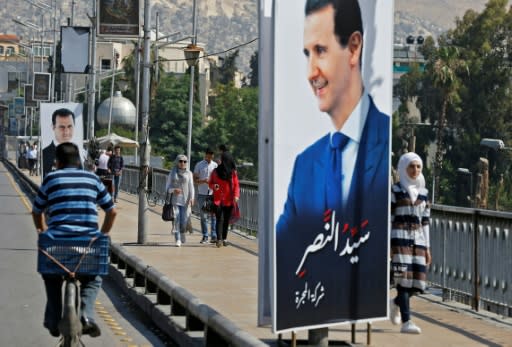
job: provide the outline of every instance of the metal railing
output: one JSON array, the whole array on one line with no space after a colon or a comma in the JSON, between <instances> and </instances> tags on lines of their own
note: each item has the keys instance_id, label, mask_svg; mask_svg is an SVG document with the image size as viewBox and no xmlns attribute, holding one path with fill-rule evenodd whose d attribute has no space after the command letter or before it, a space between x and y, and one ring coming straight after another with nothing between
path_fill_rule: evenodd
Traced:
<instances>
[{"instance_id":1,"label":"metal railing","mask_svg":"<svg viewBox=\"0 0 512 347\"><path fill-rule=\"evenodd\" d=\"M512 213L439 205L433 205L432 210L431 229L430 234L433 262L429 270L428 278L431 284L442 289L444 300L456 300L470 305L476 310L483 309L500 314L506 317L512 317ZM241 181L240 211L242 215L236 226L257 236L258 224L258 183ZM167 170L153 169L150 176L151 187L148 196L161 204L163 200ZM127 167L123 172L122 189L133 193L137 192L139 171L137 167ZM193 212L197 214L199 208L195 205Z\"/></svg>"},{"instance_id":2,"label":"metal railing","mask_svg":"<svg viewBox=\"0 0 512 347\"><path fill-rule=\"evenodd\" d=\"M258 184L254 182L244 181L240 181L240 193L239 206L241 213L241 217L235 225L238 229L254 236L257 234L258 224ZM165 184L169 171L163 169L151 168L149 176L149 187L147 195L148 199L158 204L163 204L165 197ZM126 166L123 170L123 174L121 182L121 190L134 194L138 193L139 177L139 168L134 166ZM193 214L199 215L199 207L196 203L192 210Z\"/></svg>"},{"instance_id":3,"label":"metal railing","mask_svg":"<svg viewBox=\"0 0 512 347\"><path fill-rule=\"evenodd\" d=\"M512 213L448 206L435 205L432 210L430 238L433 261L428 276L429 281L434 285L443 289L443 298L448 300L452 299L469 304L476 310L483 309L500 314L507 317L512 317Z\"/></svg>"}]
</instances>

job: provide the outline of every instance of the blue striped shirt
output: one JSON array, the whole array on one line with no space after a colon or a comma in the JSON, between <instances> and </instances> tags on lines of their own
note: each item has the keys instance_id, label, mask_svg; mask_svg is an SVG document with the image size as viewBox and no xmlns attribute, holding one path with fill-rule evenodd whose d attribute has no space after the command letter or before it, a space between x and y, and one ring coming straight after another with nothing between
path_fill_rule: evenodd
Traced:
<instances>
[{"instance_id":1,"label":"blue striped shirt","mask_svg":"<svg viewBox=\"0 0 512 347\"><path fill-rule=\"evenodd\" d=\"M114 206L112 199L110 195L101 181L95 174L75 168L65 168L50 173L45 177L36 197L33 203L32 210L35 213L42 213L46 211L48 230L54 235L81 236L93 234L98 232L98 215L96 206L97 204L105 211L111 210Z\"/></svg>"}]
</instances>

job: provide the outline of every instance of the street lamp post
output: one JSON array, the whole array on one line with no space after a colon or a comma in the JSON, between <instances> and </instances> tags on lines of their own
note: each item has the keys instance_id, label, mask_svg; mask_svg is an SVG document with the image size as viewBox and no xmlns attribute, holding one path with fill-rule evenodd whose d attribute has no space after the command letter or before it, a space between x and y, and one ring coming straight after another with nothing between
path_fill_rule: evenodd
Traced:
<instances>
[{"instance_id":1,"label":"street lamp post","mask_svg":"<svg viewBox=\"0 0 512 347\"><path fill-rule=\"evenodd\" d=\"M117 57L115 49L113 45L112 46L112 67L111 88L110 97L109 112L108 131L108 135L110 135L111 131L111 122L113 105L114 87L115 79L115 75L117 67Z\"/></svg>"},{"instance_id":2,"label":"street lamp post","mask_svg":"<svg viewBox=\"0 0 512 347\"><path fill-rule=\"evenodd\" d=\"M194 87L194 81L195 65L197 64L197 60L202 49L196 45L197 41L196 16L196 0L193 0L193 24L192 43L188 45L184 52L187 63L190 68L190 82L189 99L188 122L187 150L187 156L188 158L187 167L190 168L191 158L192 124L193 126L193 109Z\"/></svg>"},{"instance_id":3,"label":"street lamp post","mask_svg":"<svg viewBox=\"0 0 512 347\"><path fill-rule=\"evenodd\" d=\"M483 138L480 142L480 146L488 148L496 152L505 151L512 151L512 147L507 147L502 139ZM504 182L503 178L503 174L500 174L498 179L496 188L495 205L495 210L499 210L499 197L502 190ZM494 170L493 175L496 176L496 165L489 169ZM488 187L483 187L488 190ZM487 181L487 186L488 186L488 179Z\"/></svg>"},{"instance_id":4,"label":"street lamp post","mask_svg":"<svg viewBox=\"0 0 512 347\"><path fill-rule=\"evenodd\" d=\"M43 58L42 54L43 36L43 28L33 23L23 20L18 16L16 19L12 19L12 21L27 28L35 30L40 31L41 35L41 46L40 55L41 59L40 64L40 70L42 73L43 69ZM43 24L43 15L41 15L41 24Z\"/></svg>"},{"instance_id":5,"label":"street lamp post","mask_svg":"<svg viewBox=\"0 0 512 347\"><path fill-rule=\"evenodd\" d=\"M51 84L52 88L51 97L51 101L55 101L55 79L56 57L56 8L57 8L56 4L56 0L51 0L51 6L41 1L36 2L32 0L25 0L32 5L44 11L53 11L52 18L53 22L52 27L53 25L53 39L52 52L53 56L52 63L52 80ZM43 43L42 42L41 49L43 49L42 47ZM43 26L41 23L41 29ZM41 70L42 72L42 67Z\"/></svg>"}]
</instances>

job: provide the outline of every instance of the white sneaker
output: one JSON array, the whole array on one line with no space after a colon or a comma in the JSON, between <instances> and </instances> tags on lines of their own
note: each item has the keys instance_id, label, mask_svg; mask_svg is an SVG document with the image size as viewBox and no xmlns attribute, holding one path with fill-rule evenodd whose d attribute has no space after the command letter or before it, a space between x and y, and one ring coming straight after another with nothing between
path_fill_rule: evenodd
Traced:
<instances>
[{"instance_id":1,"label":"white sneaker","mask_svg":"<svg viewBox=\"0 0 512 347\"><path fill-rule=\"evenodd\" d=\"M401 333L418 334L420 334L422 330L411 321L408 321L402 325L401 329Z\"/></svg>"},{"instance_id":2,"label":"white sneaker","mask_svg":"<svg viewBox=\"0 0 512 347\"><path fill-rule=\"evenodd\" d=\"M182 243L180 240L177 240L176 242L176 246L179 247L181 247Z\"/></svg>"},{"instance_id":3,"label":"white sneaker","mask_svg":"<svg viewBox=\"0 0 512 347\"><path fill-rule=\"evenodd\" d=\"M401 318L400 307L395 303L394 299L390 299L389 308L390 306L390 314L389 318L392 324L397 325L399 325L401 322Z\"/></svg>"}]
</instances>

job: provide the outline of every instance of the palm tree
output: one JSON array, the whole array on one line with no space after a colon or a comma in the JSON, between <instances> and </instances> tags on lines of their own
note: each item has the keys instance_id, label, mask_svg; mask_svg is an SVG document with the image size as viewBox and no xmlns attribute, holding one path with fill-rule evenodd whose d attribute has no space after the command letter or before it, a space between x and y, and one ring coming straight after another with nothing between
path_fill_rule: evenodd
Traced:
<instances>
[{"instance_id":1,"label":"palm tree","mask_svg":"<svg viewBox=\"0 0 512 347\"><path fill-rule=\"evenodd\" d=\"M460 100L459 92L461 85L461 81L457 74L463 72L469 74L468 66L461 56L459 48L452 45L447 45L439 48L433 62L432 68L433 84L439 90L441 97L441 113L440 111L437 127L437 146L435 158L434 177L435 188L433 194L433 199L439 196L440 173L443 167L444 145L443 140L443 135L446 124L446 120L447 112L449 107L457 111Z\"/></svg>"},{"instance_id":2,"label":"palm tree","mask_svg":"<svg viewBox=\"0 0 512 347\"><path fill-rule=\"evenodd\" d=\"M127 91L126 96L128 98L135 104L136 102L136 91L137 77L136 73L137 69L137 50L139 50L139 43L134 41L133 44L134 47L131 53L123 58L123 69L125 73L124 78L128 81L130 86ZM150 95L152 100L156 94L156 92L158 81L156 81L155 74L154 64L151 65L150 84ZM141 52L140 53L139 77L139 81L142 81L142 77L143 51L142 53L143 46L141 42L140 48ZM155 56L154 43L151 48L151 53L150 58L151 62L155 62ZM163 64L159 64L159 75L162 75L164 72L163 68Z\"/></svg>"}]
</instances>

